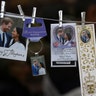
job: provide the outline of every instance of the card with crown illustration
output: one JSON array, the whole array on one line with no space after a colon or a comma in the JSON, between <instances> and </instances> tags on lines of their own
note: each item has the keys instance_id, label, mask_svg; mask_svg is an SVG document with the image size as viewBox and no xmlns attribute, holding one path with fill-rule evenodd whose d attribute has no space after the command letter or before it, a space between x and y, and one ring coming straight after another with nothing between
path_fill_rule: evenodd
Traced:
<instances>
[{"instance_id":1,"label":"card with crown illustration","mask_svg":"<svg viewBox=\"0 0 96 96\"><path fill-rule=\"evenodd\" d=\"M77 32L76 32L77 48L78 54L79 70L80 76L81 90L82 96L96 96L96 63L95 59L96 57L95 53L96 55L95 44L95 35L94 24L86 24L86 26L85 24L83 28L82 25L78 25L76 26Z\"/></svg>"}]
</instances>

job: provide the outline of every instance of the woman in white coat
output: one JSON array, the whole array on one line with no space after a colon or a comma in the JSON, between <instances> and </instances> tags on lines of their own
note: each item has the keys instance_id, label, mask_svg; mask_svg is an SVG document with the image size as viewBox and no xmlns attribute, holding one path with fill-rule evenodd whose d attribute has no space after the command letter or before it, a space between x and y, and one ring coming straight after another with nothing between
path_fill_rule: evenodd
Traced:
<instances>
[{"instance_id":1,"label":"woman in white coat","mask_svg":"<svg viewBox=\"0 0 96 96\"><path fill-rule=\"evenodd\" d=\"M70 47L71 47L71 45L70 41L72 37L71 38L71 33L67 32L65 32L64 37L65 42L64 45Z\"/></svg>"},{"instance_id":2,"label":"woman in white coat","mask_svg":"<svg viewBox=\"0 0 96 96\"><path fill-rule=\"evenodd\" d=\"M46 73L44 66L42 62L40 62L39 65L39 75L45 75Z\"/></svg>"},{"instance_id":3,"label":"woman in white coat","mask_svg":"<svg viewBox=\"0 0 96 96\"><path fill-rule=\"evenodd\" d=\"M19 50L25 51L26 40L23 36L22 38L22 28L16 27L15 27L12 32L12 39L10 43L10 48L14 49Z\"/></svg>"}]
</instances>

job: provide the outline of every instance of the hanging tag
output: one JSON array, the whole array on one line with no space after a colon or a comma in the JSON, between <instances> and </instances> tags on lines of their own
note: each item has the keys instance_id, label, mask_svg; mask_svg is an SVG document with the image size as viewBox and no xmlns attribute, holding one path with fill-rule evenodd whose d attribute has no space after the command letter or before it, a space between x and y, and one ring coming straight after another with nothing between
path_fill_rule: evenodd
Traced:
<instances>
[{"instance_id":1,"label":"hanging tag","mask_svg":"<svg viewBox=\"0 0 96 96\"><path fill-rule=\"evenodd\" d=\"M62 25L63 15L63 11L61 10L57 13L59 13L59 27L62 27L63 23Z\"/></svg>"},{"instance_id":2,"label":"hanging tag","mask_svg":"<svg viewBox=\"0 0 96 96\"><path fill-rule=\"evenodd\" d=\"M46 69L45 64L45 60L43 55L41 56L40 56L36 54L36 56L35 57L31 57L31 62L32 74L33 76L37 76L46 75Z\"/></svg>"},{"instance_id":3,"label":"hanging tag","mask_svg":"<svg viewBox=\"0 0 96 96\"><path fill-rule=\"evenodd\" d=\"M82 96L96 96L96 55L95 40L95 33L94 24L87 24L84 29L82 29L82 25L77 25L76 27L77 31L76 32L77 46L78 56L79 68L80 78L81 88L81 92Z\"/></svg>"},{"instance_id":4,"label":"hanging tag","mask_svg":"<svg viewBox=\"0 0 96 96\"><path fill-rule=\"evenodd\" d=\"M1 16L0 17L3 18L4 17L5 5L5 1L1 1Z\"/></svg>"},{"instance_id":5,"label":"hanging tag","mask_svg":"<svg viewBox=\"0 0 96 96\"><path fill-rule=\"evenodd\" d=\"M75 29L76 23L66 23L65 25L64 23L62 27L57 26L59 25L57 24L51 24L51 66L54 67L75 67L76 65L77 64L73 61L77 61L76 48L75 33L76 30ZM72 60L74 63L71 63Z\"/></svg>"},{"instance_id":6,"label":"hanging tag","mask_svg":"<svg viewBox=\"0 0 96 96\"><path fill-rule=\"evenodd\" d=\"M32 41L37 42L42 38L47 35L45 25L43 19L37 19L37 17L35 21L37 22L35 24L31 24L32 19L28 18L26 19L25 20L23 28L23 34L22 35L27 38L31 40ZM31 27L27 27L29 26L30 23L31 25Z\"/></svg>"}]
</instances>

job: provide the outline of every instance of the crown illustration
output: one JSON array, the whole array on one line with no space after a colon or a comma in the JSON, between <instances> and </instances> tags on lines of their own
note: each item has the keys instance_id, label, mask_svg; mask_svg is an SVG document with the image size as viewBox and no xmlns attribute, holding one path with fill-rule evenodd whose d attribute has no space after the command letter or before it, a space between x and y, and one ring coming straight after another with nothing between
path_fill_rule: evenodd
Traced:
<instances>
[{"instance_id":1,"label":"crown illustration","mask_svg":"<svg viewBox=\"0 0 96 96\"><path fill-rule=\"evenodd\" d=\"M91 76L89 73L88 76L87 75L84 79L86 83L90 82L94 82L95 80L95 76Z\"/></svg>"}]
</instances>

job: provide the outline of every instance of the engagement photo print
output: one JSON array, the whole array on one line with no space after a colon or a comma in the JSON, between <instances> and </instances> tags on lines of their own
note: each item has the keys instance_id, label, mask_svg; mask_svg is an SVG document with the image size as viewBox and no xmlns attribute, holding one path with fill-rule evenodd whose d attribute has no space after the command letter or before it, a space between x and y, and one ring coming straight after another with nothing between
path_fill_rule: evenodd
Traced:
<instances>
[{"instance_id":1,"label":"engagement photo print","mask_svg":"<svg viewBox=\"0 0 96 96\"><path fill-rule=\"evenodd\" d=\"M61 65L65 67L67 63L67 67L68 66L76 66L75 62L73 65L70 64L72 63L70 63L72 60L72 62L77 61L76 46L76 39L75 35L76 27L75 29L76 23L66 23L61 27L59 27L58 24L51 24L51 66L54 67L60 66L61 68L60 64ZM71 61L70 62L66 62L69 61Z\"/></svg>"},{"instance_id":2,"label":"engagement photo print","mask_svg":"<svg viewBox=\"0 0 96 96\"><path fill-rule=\"evenodd\" d=\"M46 73L45 63L44 56L39 56L37 57L36 55L35 57L31 57L31 61L32 75L34 76L45 75Z\"/></svg>"},{"instance_id":3,"label":"engagement photo print","mask_svg":"<svg viewBox=\"0 0 96 96\"><path fill-rule=\"evenodd\" d=\"M1 19L0 20L0 58L12 59L15 60L26 61L27 52L28 46L28 40L22 36L23 28L23 23L22 19L15 18L5 17Z\"/></svg>"},{"instance_id":4,"label":"engagement photo print","mask_svg":"<svg viewBox=\"0 0 96 96\"><path fill-rule=\"evenodd\" d=\"M53 46L56 47L64 47L62 48L66 47L70 47L74 46L72 47L76 46L75 42L72 40L74 37L74 28L73 30L71 26L68 26L64 28L62 27L56 27L58 28L54 29L54 33L53 33L55 40L55 42L53 42Z\"/></svg>"}]
</instances>

